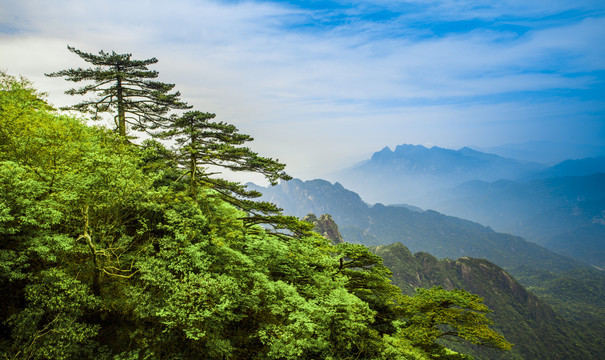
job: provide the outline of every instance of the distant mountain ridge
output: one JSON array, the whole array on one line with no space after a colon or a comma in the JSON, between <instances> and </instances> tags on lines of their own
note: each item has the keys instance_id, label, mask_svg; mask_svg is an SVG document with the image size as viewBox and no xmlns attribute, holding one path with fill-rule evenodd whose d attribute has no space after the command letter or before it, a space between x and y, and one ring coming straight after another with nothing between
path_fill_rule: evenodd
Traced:
<instances>
[{"instance_id":1,"label":"distant mountain ridge","mask_svg":"<svg viewBox=\"0 0 605 360\"><path fill-rule=\"evenodd\" d=\"M497 155L480 152L467 147L458 150L454 150L437 147L427 148L421 145L413 145L403 144L396 147L394 151L387 147L373 154L370 159L351 168L335 174L332 179L338 181L357 192L361 193L372 202L383 202L388 198L390 203L399 202L407 202L421 194L440 188L451 187L470 180L494 181L500 179L515 179L530 176L542 170L546 167L540 164L501 157Z\"/></svg>"},{"instance_id":2,"label":"distant mountain ridge","mask_svg":"<svg viewBox=\"0 0 605 360\"><path fill-rule=\"evenodd\" d=\"M551 165L556 164L569 159L578 159L594 157L601 157L605 156L605 146L587 145L559 142L545 141L534 141L515 144L511 144L489 147L472 147L476 150L495 154L505 157Z\"/></svg>"},{"instance_id":3,"label":"distant mountain ridge","mask_svg":"<svg viewBox=\"0 0 605 360\"><path fill-rule=\"evenodd\" d=\"M407 203L426 209L434 209L446 214L478 222L502 232L518 235L563 254L584 261L605 270L605 157L595 157L580 159L569 159L549 167L535 163L520 161L474 150L468 147L457 150L403 144L396 147L394 151L387 147L373 154L369 160L345 171L336 176L343 185L359 193L370 202L393 204ZM575 153L599 152L598 148L578 148ZM540 143L543 149L550 148L556 144Z\"/></svg>"},{"instance_id":4,"label":"distant mountain ridge","mask_svg":"<svg viewBox=\"0 0 605 360\"><path fill-rule=\"evenodd\" d=\"M587 262L601 268L605 268L605 173L598 173L590 175L557 177L520 182L505 180L493 182L471 181L450 189L443 189L430 194L422 201L426 206L447 214L473 220L501 231L521 236L555 251ZM584 166L585 161L569 161L548 169L555 169L550 172L563 174L591 172L596 166ZM589 161L594 164L599 162Z\"/></svg>"},{"instance_id":5,"label":"distant mountain ridge","mask_svg":"<svg viewBox=\"0 0 605 360\"><path fill-rule=\"evenodd\" d=\"M579 176L586 176L601 173L605 173L605 156L600 157L592 157L580 159L569 159L547 168L531 176L532 179L541 179L558 177Z\"/></svg>"},{"instance_id":6,"label":"distant mountain ridge","mask_svg":"<svg viewBox=\"0 0 605 360\"><path fill-rule=\"evenodd\" d=\"M558 158L564 154L597 154L589 157L579 158L568 158L550 165L533 161L525 161L533 157L523 157L521 153L510 152L511 155L520 155L519 159L511 157L506 157L466 147L457 150L447 149L435 146L430 148L419 145L404 144L396 146L394 151L387 147L375 153L368 159L350 168L329 175L327 180L336 181L362 195L366 201L373 203L406 203L428 208L428 204L423 203L426 194L439 189L452 188L468 181L494 182L500 180L525 181L555 177L584 176L605 172L605 147L574 146L567 144L568 148L556 150L557 143L540 142L524 144L529 148L537 148L543 151L550 149L556 152ZM520 145L519 149L525 148Z\"/></svg>"},{"instance_id":7,"label":"distant mountain ridge","mask_svg":"<svg viewBox=\"0 0 605 360\"><path fill-rule=\"evenodd\" d=\"M412 145L404 144L396 146L395 151L391 151L388 146L373 154L370 160L352 169L356 172L364 171L370 169L374 170L378 169L390 171L393 175L404 176L429 176L468 177L474 179L496 179L517 177L521 174L527 174L545 167L537 163L533 163L504 158L497 155L480 152L467 147L456 150L435 147L427 148L421 145Z\"/></svg>"}]
</instances>

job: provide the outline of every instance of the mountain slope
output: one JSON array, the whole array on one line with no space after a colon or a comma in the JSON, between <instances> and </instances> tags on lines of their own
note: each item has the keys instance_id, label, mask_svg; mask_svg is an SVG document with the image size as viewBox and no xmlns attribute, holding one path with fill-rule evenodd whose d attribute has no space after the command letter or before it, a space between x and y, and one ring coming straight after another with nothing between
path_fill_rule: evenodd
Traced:
<instances>
[{"instance_id":1,"label":"mountain slope","mask_svg":"<svg viewBox=\"0 0 605 360\"><path fill-rule=\"evenodd\" d=\"M585 176L600 173L605 173L605 157L596 157L577 159L569 159L548 168L531 176L535 179L541 179L558 177L579 176Z\"/></svg>"},{"instance_id":2,"label":"mountain slope","mask_svg":"<svg viewBox=\"0 0 605 360\"><path fill-rule=\"evenodd\" d=\"M270 188L255 188L264 194L263 199L273 202L284 209L285 213L301 217L309 213L330 213L339 226L341 232L347 241L372 245L388 244L400 241L414 252L426 251L436 256L455 258L462 256L485 258L509 269L513 269L529 263L538 270L566 270L579 266L574 260L558 255L519 237L495 232L491 229L470 221L444 215L434 211L417 212L401 206L385 206L381 204L370 206L363 202L359 195L346 189L337 183L333 185L325 180L301 181L296 179Z\"/></svg>"},{"instance_id":3,"label":"mountain slope","mask_svg":"<svg viewBox=\"0 0 605 360\"><path fill-rule=\"evenodd\" d=\"M465 257L454 260L447 259L439 260L430 254L422 252L413 255L402 243L374 247L373 251L384 259L384 264L393 271L393 283L410 295L416 287L442 286L446 289L460 288L483 297L485 304L493 310L492 317L498 328L508 340L515 345L509 354L477 347L464 350L471 353L479 359L600 359L605 353L599 345L598 334L592 329L577 323L570 323L558 317L550 306L528 291L503 269L485 260Z\"/></svg>"},{"instance_id":4,"label":"mountain slope","mask_svg":"<svg viewBox=\"0 0 605 360\"><path fill-rule=\"evenodd\" d=\"M605 354L599 343L600 338L593 328L580 323L564 321L543 301L528 291L503 269L486 260L465 257L454 260L447 259L439 260L430 254L422 252L413 255L402 243L396 243L389 245L382 245L371 248L373 252L383 258L385 265L393 271L392 281L406 294L411 296L418 287L430 288L434 286L441 286L447 290L462 289L482 297L486 305L493 311L490 316L494 321L497 328L514 346L512 351L506 352L470 345L463 347L458 343L445 343L447 347L454 348L462 353L474 355L478 359L496 359L500 360L517 359L601 359ZM309 213L304 220L314 223L314 230L325 236L334 243L340 243L342 238L337 225L330 215L325 214L318 217Z\"/></svg>"}]
</instances>

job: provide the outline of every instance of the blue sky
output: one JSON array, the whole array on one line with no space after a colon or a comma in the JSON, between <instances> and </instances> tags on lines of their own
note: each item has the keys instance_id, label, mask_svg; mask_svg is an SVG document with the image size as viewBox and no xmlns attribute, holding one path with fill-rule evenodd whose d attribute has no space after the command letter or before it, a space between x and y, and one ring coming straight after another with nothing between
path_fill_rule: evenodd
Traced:
<instances>
[{"instance_id":1,"label":"blue sky","mask_svg":"<svg viewBox=\"0 0 605 360\"><path fill-rule=\"evenodd\" d=\"M176 84L184 99L199 110L217 113L217 119L232 123L255 138L254 150L287 163L289 172L301 178L314 178L362 160L381 148L406 143L458 148L469 145L485 147L539 140L605 145L605 5L602 1L516 0L488 1L379 1L208 1L198 0L152 1L0 0L0 68L11 74L23 74L49 94L51 102L62 106L78 100L62 94L71 84L59 79L45 78L43 74L70 67L87 65L65 48L67 44L91 53L101 50L133 53L134 58L158 57L159 80Z\"/></svg>"}]
</instances>

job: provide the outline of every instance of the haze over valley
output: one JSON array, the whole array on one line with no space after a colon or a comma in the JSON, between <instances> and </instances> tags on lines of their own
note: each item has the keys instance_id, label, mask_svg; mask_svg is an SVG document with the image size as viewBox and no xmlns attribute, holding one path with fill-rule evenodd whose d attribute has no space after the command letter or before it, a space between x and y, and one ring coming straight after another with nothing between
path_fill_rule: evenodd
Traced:
<instances>
[{"instance_id":1,"label":"haze over valley","mask_svg":"<svg viewBox=\"0 0 605 360\"><path fill-rule=\"evenodd\" d=\"M588 154L594 156L582 159L568 159L552 165L523 161L477 151L467 147L457 150L404 144L396 147L395 151L386 148L376 153L369 159L356 166L331 175L332 179L357 192L366 203L405 204L439 211L443 213L475 221L499 231L521 236L565 255L580 259L600 268L605 265L605 174L605 151L595 148ZM578 146L577 151L582 151L582 147Z\"/></svg>"}]
</instances>

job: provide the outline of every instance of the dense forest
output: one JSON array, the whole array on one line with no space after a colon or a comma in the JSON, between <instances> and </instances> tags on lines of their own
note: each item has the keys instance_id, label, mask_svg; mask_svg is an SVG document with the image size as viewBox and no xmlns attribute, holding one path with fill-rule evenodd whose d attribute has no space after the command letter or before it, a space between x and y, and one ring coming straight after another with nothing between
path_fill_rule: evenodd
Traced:
<instances>
[{"instance_id":1,"label":"dense forest","mask_svg":"<svg viewBox=\"0 0 605 360\"><path fill-rule=\"evenodd\" d=\"M192 110L169 85L153 80L159 74L146 68L158 60L132 60L130 54L105 53L91 54L68 48L94 68L66 70L51 74L74 82L87 81L85 86L68 90L67 94L96 96L69 108L83 113L79 116L54 109L28 80L0 73L0 284L0 352L5 359L467 359L472 357L452 351L447 343L462 341L503 350L512 346L494 330L482 298L459 289L419 288L413 295L405 295L389 281L391 274L380 258L363 245L332 242L312 231L313 224L283 214L271 203L254 201L261 194L247 189L244 185L221 178L221 170L262 173L271 184L288 177L281 162L260 156L244 145L253 138L239 133L235 126L214 120L214 114ZM115 122L115 128L89 125L106 114ZM151 134L151 140L137 141L136 132Z\"/></svg>"}]
</instances>

